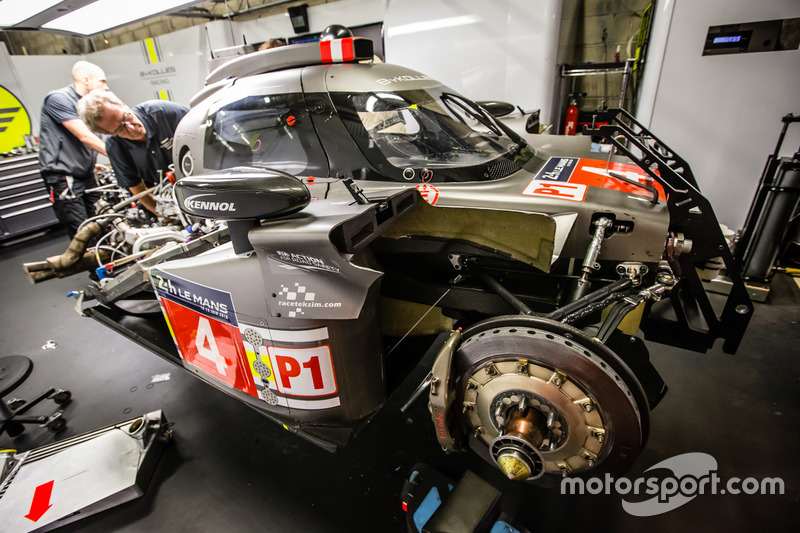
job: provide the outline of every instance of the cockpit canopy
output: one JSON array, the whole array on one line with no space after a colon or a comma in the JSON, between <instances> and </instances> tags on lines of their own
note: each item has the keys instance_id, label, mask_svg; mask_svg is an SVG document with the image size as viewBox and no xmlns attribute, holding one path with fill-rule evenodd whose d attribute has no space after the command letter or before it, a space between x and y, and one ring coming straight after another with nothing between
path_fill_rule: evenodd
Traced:
<instances>
[{"instance_id":1,"label":"cockpit canopy","mask_svg":"<svg viewBox=\"0 0 800 533\"><path fill-rule=\"evenodd\" d=\"M517 135L479 106L445 86L417 72L398 66L382 64L309 64L307 57L297 57L302 65L232 79L223 87L196 103L176 132L176 166L183 175L241 167L270 168L298 176L351 176L357 179L386 180L407 182L478 181L500 179L527 167L531 170L540 166L532 149ZM298 51L289 46L286 51L298 56Z\"/></svg>"}]
</instances>

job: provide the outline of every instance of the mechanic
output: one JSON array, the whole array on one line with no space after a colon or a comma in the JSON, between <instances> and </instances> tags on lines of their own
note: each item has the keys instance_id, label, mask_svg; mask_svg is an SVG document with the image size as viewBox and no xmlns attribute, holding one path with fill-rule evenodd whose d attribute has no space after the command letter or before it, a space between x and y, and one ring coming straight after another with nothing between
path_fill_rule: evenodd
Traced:
<instances>
[{"instance_id":1,"label":"mechanic","mask_svg":"<svg viewBox=\"0 0 800 533\"><path fill-rule=\"evenodd\" d=\"M172 152L174 132L179 122L190 109L186 107L169 101L153 100L143 102L130 109L110 91L97 90L91 92L79 102L78 111L81 117L92 130L110 135L105 146L119 186L125 187L134 195L144 191L160 182L172 162ZM145 208L156 215L156 203L151 193L140 198Z\"/></svg>"},{"instance_id":2,"label":"mechanic","mask_svg":"<svg viewBox=\"0 0 800 533\"><path fill-rule=\"evenodd\" d=\"M49 192L57 219L66 227L69 238L73 238L80 224L88 217L94 215L94 204L100 197L99 191L85 192L96 185L94 170L97 153L106 154L104 141L94 134L80 118L76 108L81 97L96 89L108 89L105 74L99 66L85 61L78 61L73 66L71 72L74 84L49 92L45 98L41 110L39 142L39 163L41 176Z\"/></svg>"},{"instance_id":3,"label":"mechanic","mask_svg":"<svg viewBox=\"0 0 800 533\"><path fill-rule=\"evenodd\" d=\"M275 48L285 46L286 42L282 39L278 38L272 38L263 42L257 49L257 51L261 51Z\"/></svg>"}]
</instances>

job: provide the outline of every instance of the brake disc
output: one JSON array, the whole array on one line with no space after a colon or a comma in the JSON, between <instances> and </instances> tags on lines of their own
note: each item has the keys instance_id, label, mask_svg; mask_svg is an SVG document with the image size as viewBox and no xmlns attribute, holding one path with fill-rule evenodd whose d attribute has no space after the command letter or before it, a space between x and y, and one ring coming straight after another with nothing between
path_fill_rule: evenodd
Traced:
<instances>
[{"instance_id":1,"label":"brake disc","mask_svg":"<svg viewBox=\"0 0 800 533\"><path fill-rule=\"evenodd\" d=\"M576 328L543 318L512 316L487 320L467 330L454 358L457 379L455 408L462 412L461 420L473 446L484 447L491 459L506 476L515 480L533 481L547 474L566 476L598 469L611 472L624 472L639 454L646 439L649 415L645 394L634 374L617 355L604 345L589 338Z\"/></svg>"}]
</instances>

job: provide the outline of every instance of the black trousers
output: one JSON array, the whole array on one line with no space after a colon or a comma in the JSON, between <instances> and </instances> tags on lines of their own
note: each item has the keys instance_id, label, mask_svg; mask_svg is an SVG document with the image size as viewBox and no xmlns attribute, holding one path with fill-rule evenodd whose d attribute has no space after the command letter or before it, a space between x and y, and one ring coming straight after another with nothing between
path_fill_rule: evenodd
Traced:
<instances>
[{"instance_id":1,"label":"black trousers","mask_svg":"<svg viewBox=\"0 0 800 533\"><path fill-rule=\"evenodd\" d=\"M90 192L85 192L97 186L94 175L84 176L74 176L61 173L53 173L42 170L41 174L50 195L56 216L66 228L71 241L81 223L86 219L94 215L94 204L101 196L100 191Z\"/></svg>"}]
</instances>

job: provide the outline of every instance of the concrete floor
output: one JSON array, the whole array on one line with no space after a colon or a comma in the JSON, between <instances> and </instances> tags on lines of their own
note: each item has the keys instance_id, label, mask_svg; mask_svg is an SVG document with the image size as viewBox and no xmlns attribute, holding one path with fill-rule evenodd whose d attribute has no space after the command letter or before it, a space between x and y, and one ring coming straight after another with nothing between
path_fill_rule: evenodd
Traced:
<instances>
[{"instance_id":1,"label":"concrete floor","mask_svg":"<svg viewBox=\"0 0 800 533\"><path fill-rule=\"evenodd\" d=\"M360 435L339 454L330 454L293 435L243 405L92 320L78 317L65 293L82 287L84 274L33 286L27 283L20 264L61 253L68 244L63 232L55 231L26 242L0 248L0 288L4 303L0 308L0 333L3 353L28 355L35 363L34 373L13 395L30 398L51 385L72 390L74 400L66 407L67 429L56 436L34 426L15 439L0 434L0 447L24 451L161 408L173 424L175 437L162 456L148 491L141 498L64 527L61 531L100 532L346 531L399 532L407 530L399 496L404 479L415 463L422 462L457 480L468 468L503 492L502 507L533 532L582 531L733 531L797 531L800 526L800 465L793 459L800 445L800 291L791 278L776 276L768 302L756 305L755 315L737 355L725 355L718 347L704 355L651 343L651 358L671 390L652 413L649 443L627 477L633 480L661 461L680 454L702 452L715 457L721 479L781 477L785 484L785 495L703 494L674 510L650 517L634 517L622 508L622 495L562 495L557 491L512 483L471 453L447 456L439 450L423 401L405 418L398 409L425 372L413 373ZM171 379L151 384L152 377L167 372ZM49 340L56 341L56 349L42 349Z\"/></svg>"}]
</instances>

